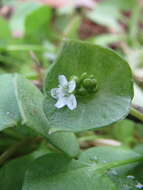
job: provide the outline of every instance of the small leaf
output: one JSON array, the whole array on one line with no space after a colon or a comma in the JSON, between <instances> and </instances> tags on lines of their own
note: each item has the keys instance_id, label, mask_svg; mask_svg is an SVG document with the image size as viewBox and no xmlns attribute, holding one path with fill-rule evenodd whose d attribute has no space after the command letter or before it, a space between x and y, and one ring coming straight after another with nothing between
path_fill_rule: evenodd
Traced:
<instances>
[{"instance_id":1,"label":"small leaf","mask_svg":"<svg viewBox=\"0 0 143 190\"><path fill-rule=\"evenodd\" d=\"M20 3L17 2L16 10L15 11L11 18L10 22L11 28L13 32L15 31L23 33L25 32L25 21L28 15L29 15L34 11L38 9L38 8L42 6L40 3L36 2L31 2L32 1L28 2Z\"/></svg>"},{"instance_id":2,"label":"small leaf","mask_svg":"<svg viewBox=\"0 0 143 190\"><path fill-rule=\"evenodd\" d=\"M120 30L120 26L118 22L118 20L121 16L119 11L120 11L118 7L115 7L117 6L113 4L110 6L107 4L103 2L103 3L96 4L98 5L96 6L95 10L91 11L87 14L87 17L92 20L92 21L102 25L106 26L115 30L115 31L119 31Z\"/></svg>"},{"instance_id":3,"label":"small leaf","mask_svg":"<svg viewBox=\"0 0 143 190\"><path fill-rule=\"evenodd\" d=\"M98 3L97 4L93 10L88 12L87 15L88 18L92 20L92 21L101 25L103 25L107 27L111 28L111 29L119 32L121 30L121 26L119 22L119 20L123 20L124 18L122 14L121 15L121 10L127 11L131 11L136 5L137 4L136 0L112 0L108 1L102 1Z\"/></svg>"},{"instance_id":4,"label":"small leaf","mask_svg":"<svg viewBox=\"0 0 143 190\"><path fill-rule=\"evenodd\" d=\"M11 27L12 32L15 37L21 37L25 36L27 38L24 40L31 42L41 42L42 39L43 41L43 37L47 36L49 31L48 29L48 25L51 17L51 8L50 8L47 6L45 6L37 2L31 1L30 2L26 1L28 2L18 3L17 3L15 12L13 14L10 21ZM33 22L33 20L36 20L36 22ZM47 24L47 30L45 27Z\"/></svg>"},{"instance_id":5,"label":"small leaf","mask_svg":"<svg viewBox=\"0 0 143 190\"><path fill-rule=\"evenodd\" d=\"M123 118L128 114L133 94L132 81L132 77L130 69L127 63L122 58L112 51L108 49L88 43L78 41L70 40L65 42L57 60L53 66L49 70L45 78L45 92L46 96L44 103L44 110L49 122L50 126L56 130L67 130L76 132L90 130L101 127L106 126ZM50 94L50 90L58 86L58 76L62 74L66 76L69 80L71 76L76 76L80 77L82 73L86 72L90 75L94 75L97 82L98 89L95 93L88 96L77 96L77 108L72 111L67 108L58 109L54 107L55 101Z\"/></svg>"},{"instance_id":6,"label":"small leaf","mask_svg":"<svg viewBox=\"0 0 143 190\"><path fill-rule=\"evenodd\" d=\"M51 8L50 8L47 6L42 6L37 9L31 12L31 14L30 14L26 17L25 24L25 34L27 39L28 37L28 41L32 41L32 42L34 41L42 43L40 42L43 40L47 37L49 31L48 26L49 22L51 18ZM36 20L36 22L33 22L33 20ZM47 26L47 28L44 27Z\"/></svg>"}]
</instances>

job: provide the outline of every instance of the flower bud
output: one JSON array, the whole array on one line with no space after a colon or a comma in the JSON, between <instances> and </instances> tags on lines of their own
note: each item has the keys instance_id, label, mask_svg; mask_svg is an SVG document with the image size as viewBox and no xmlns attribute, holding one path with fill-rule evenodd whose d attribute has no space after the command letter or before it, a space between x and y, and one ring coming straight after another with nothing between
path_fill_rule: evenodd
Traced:
<instances>
[{"instance_id":1,"label":"flower bud","mask_svg":"<svg viewBox=\"0 0 143 190\"><path fill-rule=\"evenodd\" d=\"M92 74L88 77L91 79L95 78L94 77L94 75Z\"/></svg>"},{"instance_id":2,"label":"flower bud","mask_svg":"<svg viewBox=\"0 0 143 190\"><path fill-rule=\"evenodd\" d=\"M96 79L92 79L92 81L91 79L92 87L96 87L97 85L97 83Z\"/></svg>"},{"instance_id":3,"label":"flower bud","mask_svg":"<svg viewBox=\"0 0 143 190\"><path fill-rule=\"evenodd\" d=\"M85 79L86 77L87 79L87 73L86 72L82 74L80 78L81 81Z\"/></svg>"},{"instance_id":4,"label":"flower bud","mask_svg":"<svg viewBox=\"0 0 143 190\"><path fill-rule=\"evenodd\" d=\"M88 78L87 78L83 80L83 86L86 88L90 88L92 85L92 79Z\"/></svg>"},{"instance_id":5,"label":"flower bud","mask_svg":"<svg viewBox=\"0 0 143 190\"><path fill-rule=\"evenodd\" d=\"M77 94L83 96L87 94L87 92L85 88L81 87L82 88L78 89Z\"/></svg>"}]
</instances>

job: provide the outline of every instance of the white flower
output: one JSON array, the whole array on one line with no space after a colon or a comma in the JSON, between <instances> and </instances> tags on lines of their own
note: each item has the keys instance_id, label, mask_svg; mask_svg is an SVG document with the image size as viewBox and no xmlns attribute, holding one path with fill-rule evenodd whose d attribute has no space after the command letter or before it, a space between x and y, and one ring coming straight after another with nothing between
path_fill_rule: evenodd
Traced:
<instances>
[{"instance_id":1,"label":"white flower","mask_svg":"<svg viewBox=\"0 0 143 190\"><path fill-rule=\"evenodd\" d=\"M143 185L140 183L139 182L136 186L136 188L141 189L143 188Z\"/></svg>"},{"instance_id":2,"label":"white flower","mask_svg":"<svg viewBox=\"0 0 143 190\"><path fill-rule=\"evenodd\" d=\"M75 95L73 93L76 87L76 83L75 80L72 80L68 82L65 76L63 75L59 75L58 80L59 80L59 84L58 88L55 88L51 89L51 96L56 99L57 99L57 104L56 102L55 107L57 107L59 109L65 106L67 106L70 110L74 110L77 106L77 103Z\"/></svg>"}]
</instances>

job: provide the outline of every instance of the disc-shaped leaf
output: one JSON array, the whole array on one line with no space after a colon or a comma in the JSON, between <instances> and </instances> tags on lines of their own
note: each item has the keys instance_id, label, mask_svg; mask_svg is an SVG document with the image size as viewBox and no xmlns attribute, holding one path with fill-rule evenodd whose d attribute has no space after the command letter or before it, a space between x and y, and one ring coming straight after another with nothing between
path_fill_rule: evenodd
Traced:
<instances>
[{"instance_id":1,"label":"disc-shaped leaf","mask_svg":"<svg viewBox=\"0 0 143 190\"><path fill-rule=\"evenodd\" d=\"M133 94L132 83L132 78L130 69L128 65L125 60L111 50L84 42L76 41L65 41L62 49L56 62L49 70L46 76L45 81L45 92L47 96L44 103L44 107L45 113L49 121L50 126L58 130L62 130L81 131L89 130L101 127L106 126L123 118L128 114ZM57 102L51 97L50 90L58 86L58 75L65 75L69 80L72 75L81 76L85 71L89 75L94 75L97 81L97 91L93 94L86 96L77 96L77 108L72 111L65 107L61 109L58 109L53 105Z\"/></svg>"},{"instance_id":2,"label":"disc-shaped leaf","mask_svg":"<svg viewBox=\"0 0 143 190\"><path fill-rule=\"evenodd\" d=\"M78 160L72 160L62 155L58 154L49 154L33 162L31 166L27 172L22 190L33 190L37 189L44 190L50 189L48 190L81 190L79 189L86 190L104 190L102 189L111 190L124 190L135 189L133 190L139 189L136 187L137 181L128 179L127 173L123 174L114 174L113 171L109 171L116 165L122 162L123 165L124 160L127 160L127 153L123 153L120 148L118 154L121 151L122 156L119 157L122 159L109 161L109 163L98 163L94 161L89 163L82 159ZM140 155L135 154L133 157L133 151L131 156L131 151L128 155L129 160L129 158L137 159ZM113 154L114 150L109 150L109 154ZM94 157L96 156L100 157L100 152L99 155L94 153ZM106 159L106 153L105 155L105 161ZM129 157L130 154L130 158Z\"/></svg>"},{"instance_id":3,"label":"disc-shaped leaf","mask_svg":"<svg viewBox=\"0 0 143 190\"><path fill-rule=\"evenodd\" d=\"M26 79L19 75L15 74L16 75L1 75L0 78L0 85L1 89L0 96L0 130L2 130L9 127L13 127L17 125L19 123L25 124L26 126L30 127L35 130L39 133L47 138L51 144L52 144L70 156L73 157L77 155L79 150L79 146L75 136L73 133L67 132L60 132L52 134L48 134L49 128L50 127L48 123L48 121L44 113L43 108L43 96L41 92L30 82Z\"/></svg>"}]
</instances>

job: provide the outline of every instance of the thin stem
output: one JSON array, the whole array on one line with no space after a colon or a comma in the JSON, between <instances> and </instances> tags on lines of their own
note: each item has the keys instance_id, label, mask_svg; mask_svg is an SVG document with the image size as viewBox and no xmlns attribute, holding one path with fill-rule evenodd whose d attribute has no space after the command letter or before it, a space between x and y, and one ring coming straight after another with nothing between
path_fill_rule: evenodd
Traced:
<instances>
[{"instance_id":1,"label":"thin stem","mask_svg":"<svg viewBox=\"0 0 143 190\"><path fill-rule=\"evenodd\" d=\"M35 143L38 143L40 141L41 143L42 137L36 137L34 138L27 138L20 142L16 144L15 144L12 146L2 154L1 153L0 160L0 165L1 165L13 155L24 146Z\"/></svg>"},{"instance_id":2,"label":"thin stem","mask_svg":"<svg viewBox=\"0 0 143 190\"><path fill-rule=\"evenodd\" d=\"M130 113L131 115L142 121L143 121L143 114L134 108L131 108Z\"/></svg>"}]
</instances>

